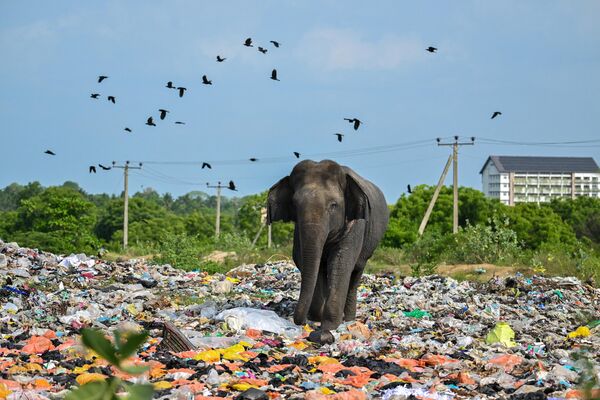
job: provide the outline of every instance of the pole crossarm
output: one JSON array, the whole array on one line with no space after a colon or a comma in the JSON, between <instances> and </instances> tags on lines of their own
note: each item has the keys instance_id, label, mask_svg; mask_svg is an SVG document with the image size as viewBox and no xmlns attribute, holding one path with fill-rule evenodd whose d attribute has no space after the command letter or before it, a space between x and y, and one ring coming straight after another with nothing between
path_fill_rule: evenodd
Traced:
<instances>
[{"instance_id":1,"label":"pole crossarm","mask_svg":"<svg viewBox=\"0 0 600 400\"><path fill-rule=\"evenodd\" d=\"M463 142L459 141L459 136L454 136L454 142L442 143L440 138L436 138L437 146L445 146L452 147L452 153L449 157L434 193L431 201L420 225L418 232L420 237L423 233L440 191L451 163L453 163L453 232L455 235L458 231L458 150L460 146L475 144L475 137L471 137L469 142Z\"/></svg>"}]
</instances>

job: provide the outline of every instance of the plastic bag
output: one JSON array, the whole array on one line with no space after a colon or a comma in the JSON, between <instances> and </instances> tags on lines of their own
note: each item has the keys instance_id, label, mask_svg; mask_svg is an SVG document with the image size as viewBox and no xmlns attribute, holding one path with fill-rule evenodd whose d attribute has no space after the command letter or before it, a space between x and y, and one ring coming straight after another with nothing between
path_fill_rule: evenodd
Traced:
<instances>
[{"instance_id":1,"label":"plastic bag","mask_svg":"<svg viewBox=\"0 0 600 400\"><path fill-rule=\"evenodd\" d=\"M515 334L509 324L505 322L498 322L492 330L488 334L486 337L486 343L489 344L500 343L508 347L513 347L517 344L513 341Z\"/></svg>"},{"instance_id":2,"label":"plastic bag","mask_svg":"<svg viewBox=\"0 0 600 400\"><path fill-rule=\"evenodd\" d=\"M268 310L261 310L244 307L240 307L223 311L215 317L218 320L224 320L230 328L238 331L249 328L281 334L291 338L297 338L302 332L302 328L285 319L278 316L275 312Z\"/></svg>"}]
</instances>

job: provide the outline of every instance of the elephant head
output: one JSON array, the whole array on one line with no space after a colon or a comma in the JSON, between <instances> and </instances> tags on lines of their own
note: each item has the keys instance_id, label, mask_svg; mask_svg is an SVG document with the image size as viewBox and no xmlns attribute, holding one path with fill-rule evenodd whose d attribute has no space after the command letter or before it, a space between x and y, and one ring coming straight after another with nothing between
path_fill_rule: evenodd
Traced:
<instances>
[{"instance_id":1,"label":"elephant head","mask_svg":"<svg viewBox=\"0 0 600 400\"><path fill-rule=\"evenodd\" d=\"M267 209L267 222L280 221L291 221L295 222L294 259L301 272L301 291L294 315L294 323L299 324L305 323L314 293L325 247L341 239L355 220L363 219L368 221L370 210L369 199L361 185L362 179L349 169L329 160L318 162L306 160L297 164L289 175L277 182L269 191ZM351 274L352 270L338 272Z\"/></svg>"}]
</instances>

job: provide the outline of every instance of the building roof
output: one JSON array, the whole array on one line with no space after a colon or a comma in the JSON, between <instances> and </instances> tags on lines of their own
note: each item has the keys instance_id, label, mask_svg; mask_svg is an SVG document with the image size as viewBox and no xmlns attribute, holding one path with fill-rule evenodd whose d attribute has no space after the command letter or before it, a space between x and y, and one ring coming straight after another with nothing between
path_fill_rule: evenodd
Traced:
<instances>
[{"instance_id":1,"label":"building roof","mask_svg":"<svg viewBox=\"0 0 600 400\"><path fill-rule=\"evenodd\" d=\"M539 173L565 173L580 172L599 173L600 169L592 157L549 157L527 156L497 156L493 155L488 157L480 171L480 175L491 161L500 173L513 172L526 173L524 172Z\"/></svg>"}]
</instances>

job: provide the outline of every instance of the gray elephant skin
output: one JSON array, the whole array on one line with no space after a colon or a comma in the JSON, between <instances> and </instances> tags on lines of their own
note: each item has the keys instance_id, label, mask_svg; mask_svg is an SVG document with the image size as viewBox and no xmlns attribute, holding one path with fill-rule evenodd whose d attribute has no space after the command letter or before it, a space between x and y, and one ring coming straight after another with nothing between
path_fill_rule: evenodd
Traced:
<instances>
[{"instance_id":1,"label":"gray elephant skin","mask_svg":"<svg viewBox=\"0 0 600 400\"><path fill-rule=\"evenodd\" d=\"M310 339L317 342L333 342L333 336L330 331L334 330L344 321L354 320L356 315L357 289L366 264L386 231L389 215L388 207L383 194L379 188L347 167L330 160L317 161L304 160L297 164L289 175L277 182L269 191L267 209L267 223L278 221L293 221L295 225L293 249L293 259L301 274L301 287L299 299L294 312L294 322L299 325L305 324L308 319L321 323L321 328L311 334Z\"/></svg>"}]
</instances>

